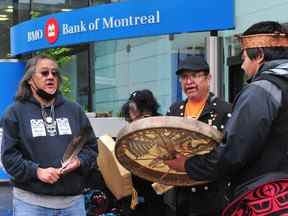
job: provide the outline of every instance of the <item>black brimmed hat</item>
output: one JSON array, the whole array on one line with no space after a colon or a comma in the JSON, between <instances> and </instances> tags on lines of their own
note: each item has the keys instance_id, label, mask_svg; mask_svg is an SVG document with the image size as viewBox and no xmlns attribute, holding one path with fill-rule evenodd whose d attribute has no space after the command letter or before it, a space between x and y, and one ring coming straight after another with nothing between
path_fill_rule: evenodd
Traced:
<instances>
[{"instance_id":1,"label":"black brimmed hat","mask_svg":"<svg viewBox=\"0 0 288 216\"><path fill-rule=\"evenodd\" d=\"M189 56L187 56L185 60L181 62L179 67L177 71L176 72L177 75L180 75L182 72L187 71L197 72L204 71L209 72L209 66L205 59L201 56L193 55Z\"/></svg>"}]
</instances>

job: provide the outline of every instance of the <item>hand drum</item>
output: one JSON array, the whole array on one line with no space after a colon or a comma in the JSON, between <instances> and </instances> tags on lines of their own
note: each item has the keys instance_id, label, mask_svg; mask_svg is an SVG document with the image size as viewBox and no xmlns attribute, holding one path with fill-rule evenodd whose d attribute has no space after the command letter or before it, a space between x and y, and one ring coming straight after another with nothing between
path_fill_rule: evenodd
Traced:
<instances>
[{"instance_id":1,"label":"hand drum","mask_svg":"<svg viewBox=\"0 0 288 216\"><path fill-rule=\"evenodd\" d=\"M190 178L186 172L178 172L169 168L168 166L163 163L166 160L173 159L178 152L188 157L192 157L196 155L202 155L208 153L215 148L217 144L221 141L223 136L221 132L205 123L192 119L180 117L163 116L161 117L154 117L144 118L133 122L121 129L118 134L116 142L115 151L116 157L123 166L134 174L152 182L158 182L162 184L180 186L189 186L203 184L207 181L197 181Z\"/></svg>"}]
</instances>

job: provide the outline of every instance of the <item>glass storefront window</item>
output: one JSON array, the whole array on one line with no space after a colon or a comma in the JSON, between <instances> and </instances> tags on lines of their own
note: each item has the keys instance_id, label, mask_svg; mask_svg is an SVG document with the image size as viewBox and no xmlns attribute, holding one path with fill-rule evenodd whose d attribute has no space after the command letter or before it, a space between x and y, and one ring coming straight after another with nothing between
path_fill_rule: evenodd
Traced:
<instances>
[{"instance_id":1,"label":"glass storefront window","mask_svg":"<svg viewBox=\"0 0 288 216\"><path fill-rule=\"evenodd\" d=\"M170 35L130 39L110 41L98 42L94 44L94 67L93 69L95 76L93 80L95 86L93 94L93 110L97 112L112 112L113 116L117 116L122 105L133 91L143 89L150 89L154 94L161 106L159 111L164 115L171 103L175 101L175 97L177 89L177 78L175 74L179 62L186 54L198 54L205 55L205 38L210 33L206 33Z\"/></svg>"},{"instance_id":2,"label":"glass storefront window","mask_svg":"<svg viewBox=\"0 0 288 216\"><path fill-rule=\"evenodd\" d=\"M227 86L226 92L228 92L227 97L228 101L232 103L246 82L247 78L244 72L241 68L242 61L241 58L241 49L239 41L233 36L230 36L225 38L225 44L226 44L225 48L226 56L227 56L226 73L228 76L226 80Z\"/></svg>"},{"instance_id":3,"label":"glass storefront window","mask_svg":"<svg viewBox=\"0 0 288 216\"><path fill-rule=\"evenodd\" d=\"M89 0L80 0L82 1L76 0L48 0L50 1L44 0L30 0L31 2L31 10L33 13L34 14L38 16L42 16L53 13L59 12L72 11L70 10L81 8L90 6L89 5Z\"/></svg>"},{"instance_id":4,"label":"glass storefront window","mask_svg":"<svg viewBox=\"0 0 288 216\"><path fill-rule=\"evenodd\" d=\"M1 0L0 3L0 42L1 40L0 47L0 58L9 58L10 46L9 47L10 37L10 28L13 24L13 1L11 0Z\"/></svg>"},{"instance_id":5,"label":"glass storefront window","mask_svg":"<svg viewBox=\"0 0 288 216\"><path fill-rule=\"evenodd\" d=\"M111 0L90 0L90 5L94 5L105 4L111 3Z\"/></svg>"}]
</instances>

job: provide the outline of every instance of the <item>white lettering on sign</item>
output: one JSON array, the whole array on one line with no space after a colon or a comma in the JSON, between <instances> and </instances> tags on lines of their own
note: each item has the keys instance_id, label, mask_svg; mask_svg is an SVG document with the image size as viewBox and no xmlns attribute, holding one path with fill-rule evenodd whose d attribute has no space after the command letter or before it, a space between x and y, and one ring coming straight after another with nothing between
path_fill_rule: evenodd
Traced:
<instances>
[{"instance_id":1,"label":"white lettering on sign","mask_svg":"<svg viewBox=\"0 0 288 216\"><path fill-rule=\"evenodd\" d=\"M43 30L41 29L36 29L36 30L28 32L27 35L27 40L28 42L35 41L39 40L43 38Z\"/></svg>"},{"instance_id":2,"label":"white lettering on sign","mask_svg":"<svg viewBox=\"0 0 288 216\"><path fill-rule=\"evenodd\" d=\"M93 31L97 31L100 29L106 29L121 28L142 25L159 24L160 22L160 12L161 11L157 10L155 12L147 15L137 16L131 16L120 18L116 18L112 16L108 17L100 17L102 18L97 17L94 21L85 23L86 22L82 20L77 24L62 24L62 34L64 35L75 34L83 32ZM50 26L51 30L53 30L53 26Z\"/></svg>"},{"instance_id":3,"label":"white lettering on sign","mask_svg":"<svg viewBox=\"0 0 288 216\"><path fill-rule=\"evenodd\" d=\"M125 27L141 25L150 24L155 24L160 23L160 13L158 9L154 14L152 14L145 16L130 16L125 18L121 18L117 19L113 17L105 18L104 16L103 21L103 29L106 29L111 28L109 29L116 28Z\"/></svg>"},{"instance_id":4,"label":"white lettering on sign","mask_svg":"<svg viewBox=\"0 0 288 216\"><path fill-rule=\"evenodd\" d=\"M81 20L76 24L72 24L62 23L62 34L65 35L75 34L85 32L93 31L97 31L100 29L112 29L129 27L134 26L141 25L160 24L160 12L161 11L157 10L150 14L140 16L129 16L121 18L116 18L112 16L108 17L100 17L95 18L93 22L88 22ZM32 31L27 32L27 42L37 41L44 38L44 30L42 29L37 29ZM53 22L48 25L45 34L47 30L47 34L45 37L52 38L57 37L56 32L57 26ZM58 29L57 32L58 35Z\"/></svg>"},{"instance_id":5,"label":"white lettering on sign","mask_svg":"<svg viewBox=\"0 0 288 216\"><path fill-rule=\"evenodd\" d=\"M99 28L99 24L100 18L96 18L94 22L89 23L88 27L89 31L97 31Z\"/></svg>"},{"instance_id":6,"label":"white lettering on sign","mask_svg":"<svg viewBox=\"0 0 288 216\"><path fill-rule=\"evenodd\" d=\"M83 32L86 32L87 31L86 27L86 23L85 25L84 21L81 20L79 24L74 25L64 24L62 26L63 35L72 34Z\"/></svg>"}]
</instances>

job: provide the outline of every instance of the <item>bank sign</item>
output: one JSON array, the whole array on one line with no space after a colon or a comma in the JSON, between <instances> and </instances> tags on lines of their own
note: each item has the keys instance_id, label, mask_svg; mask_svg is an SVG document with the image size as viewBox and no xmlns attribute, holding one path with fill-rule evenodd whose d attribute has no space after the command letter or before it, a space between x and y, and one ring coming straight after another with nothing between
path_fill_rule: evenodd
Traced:
<instances>
[{"instance_id":1,"label":"bank sign","mask_svg":"<svg viewBox=\"0 0 288 216\"><path fill-rule=\"evenodd\" d=\"M73 11L57 13L35 19L21 23L12 27L10 31L11 39L11 53L13 56L42 49L96 41L111 40L127 38L169 34L188 32L193 32L230 29L234 28L234 4L233 0L203 0L199 1L185 0L131 0L126 2L100 5L86 8L78 9Z\"/></svg>"}]
</instances>

